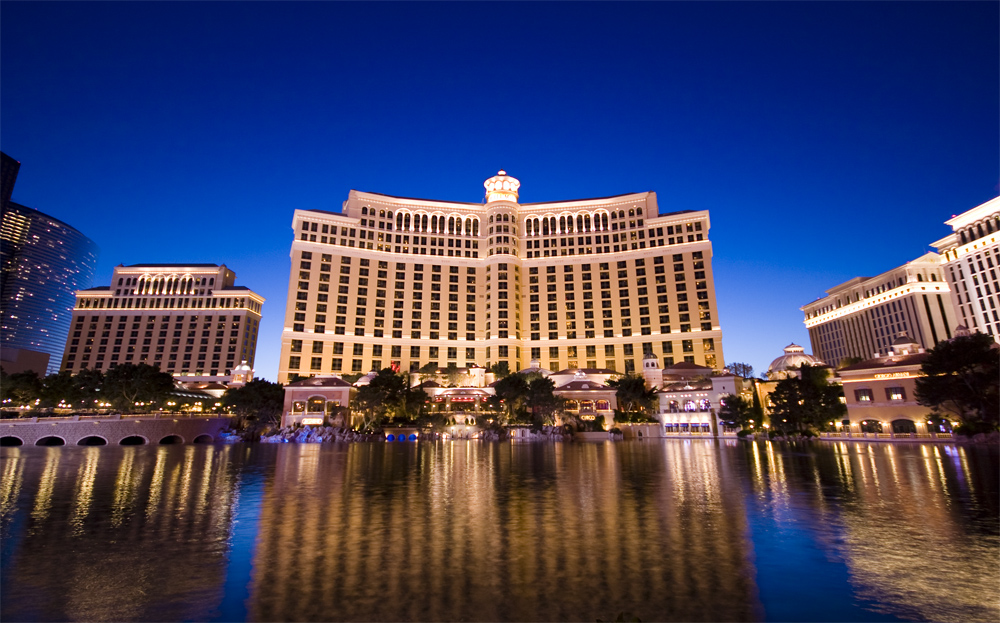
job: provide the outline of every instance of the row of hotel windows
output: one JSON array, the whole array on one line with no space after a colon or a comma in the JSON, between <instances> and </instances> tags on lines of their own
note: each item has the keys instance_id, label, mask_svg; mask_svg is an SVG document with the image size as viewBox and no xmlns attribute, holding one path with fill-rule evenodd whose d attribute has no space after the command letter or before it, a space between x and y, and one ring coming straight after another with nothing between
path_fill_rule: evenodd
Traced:
<instances>
[{"instance_id":1,"label":"row of hotel windows","mask_svg":"<svg viewBox=\"0 0 1000 623\"><path fill-rule=\"evenodd\" d=\"M959 234L962 244L972 242L989 234L1000 230L1000 214L995 214L980 222L967 227L959 231Z\"/></svg>"},{"instance_id":2,"label":"row of hotel windows","mask_svg":"<svg viewBox=\"0 0 1000 623\"><path fill-rule=\"evenodd\" d=\"M355 323L356 326L364 326L367 307L360 307L367 304L367 289L369 272L367 259L362 259L361 263L359 283ZM699 281L695 284L702 330L711 330L711 316L707 299L707 282ZM423 264L415 264L411 276L414 302L413 309L420 309L422 304L416 300L422 298L422 293L415 290L422 290L423 271ZM304 331L306 303L308 292L299 292L297 297L301 300L296 303L296 312L294 318L296 322L293 326L294 331ZM300 262L299 286L300 290L308 290L310 286L309 278L311 273L305 271L312 268L311 260L312 256L311 252L304 252L302 258L309 258ZM657 282L665 285L657 285L657 293L664 292L658 298L661 324L669 322L666 290L666 286L662 276L657 276ZM330 264L324 263L319 265L320 271L319 295L321 301L326 299L324 292L329 292L329 286L324 283L330 281ZM342 275L340 279L342 284L340 288L342 295L338 297L337 314L347 314L347 286L350 282L349 277ZM573 265L566 265L563 286L565 292L561 298L566 301L572 301L574 294L569 291L573 289L572 279ZM317 307L314 322L319 323L325 323L315 325L314 331L319 332L325 331L327 305L321 302ZM395 299L402 299L407 284L404 280L408 277L405 272L397 272L395 276L397 280L394 285L396 286ZM679 304L681 330L685 332L690 331L688 308L687 302ZM458 292L458 266L449 267L451 274L449 278L449 291ZM605 328L607 328L613 316L610 300L602 300L603 313ZM467 277L466 292L475 294L475 268L468 267L466 273L473 276ZM585 309L593 309L593 304L585 300L593 298L592 293L586 291L592 287L592 283L584 282L583 287L585 291L583 295ZM623 297L619 303L622 308L629 308L630 301L628 289L619 290L619 296ZM602 290L602 299L611 299L610 280L600 282ZM388 279L388 262L379 262L378 277ZM682 292L687 286L682 283L675 283L675 289L682 293L677 294L678 301L687 301L687 294ZM506 298L507 281L499 281L497 294L498 298ZM381 298L376 300L376 308L384 308L386 291L378 290L375 295ZM394 322L393 328L402 330L402 311L395 311L394 318L400 319ZM694 268L703 268L702 252L695 252L692 257L697 258L694 263ZM435 293L441 289L441 283L432 283L432 300L440 300L440 295ZM626 261L619 261L618 277L627 277ZM385 326L378 318L384 318L384 310L375 309L376 327ZM645 268L640 268L644 263L643 258L635 261L637 275L645 275ZM674 264L674 269L683 271L682 254L676 254L673 259L681 263ZM335 325L346 325L346 316L335 316ZM686 278L682 272L675 274L675 282L681 282ZM631 327L631 318L621 318L622 326ZM529 299L533 304L539 300L539 294L529 294ZM341 273L350 274L350 265L341 265ZM603 271L609 271L609 263L601 263L598 267ZM649 307L640 307L640 316L649 314ZM619 287L628 287L627 279L620 279L618 283ZM650 325L650 318L640 318L640 325ZM431 279L435 282L440 282L442 278L440 274L433 274ZM611 272L602 272L598 275L603 279L609 279ZM529 292L538 292L539 285L529 285ZM379 280L376 285L381 288L387 287L387 281ZM589 272L584 272L582 276L584 280L589 280L593 274ZM570 302L565 306L565 310L574 310L575 303ZM394 308L403 309L402 301L398 300L394 303ZM704 271L695 271L695 278L704 278ZM575 321L575 312L569 312L566 319ZM663 264L664 258L658 257L654 259L654 264ZM434 273L440 273L441 266L436 265L431 267ZM664 266L655 266L656 273L664 273ZM529 270L532 275L538 274L538 267L531 267ZM555 291L556 283L552 283L546 287L550 291ZM554 301L559 299L556 294L549 294L548 299ZM646 305L649 299L639 298L639 305ZM620 316L630 316L630 310L623 309ZM641 295L647 294L644 287L639 287L637 292ZM585 312L585 318L593 319L593 312ZM555 274L549 274L547 281L554 282L555 278ZM532 284L537 283L539 278L533 275L530 279ZM407 264L397 263L397 269L405 269ZM588 271L592 268L588 263L582 266L584 271ZM345 256L341 261L345 264L349 264L350 258ZM418 323L412 323L411 329L417 329L421 328ZM554 273L555 267L549 266L546 273ZM642 276L638 278L639 283L644 283L646 278ZM439 305L432 302L432 309L439 309ZM475 326L467 326L466 330L475 331ZM538 305L532 305L532 311L538 311ZM341 328L336 333L345 334L345 329ZM507 273L500 273L499 278L505 278ZM413 316L410 320L420 320L419 316ZM474 317L466 317L467 321L475 321ZM457 326L449 326L449 330L457 330ZM324 254L323 257L326 261L332 257ZM498 337L507 337L505 330ZM441 320L432 314L431 320ZM537 315L533 315L532 321L538 321ZM506 268L506 264L500 264L501 270ZM458 295L450 295L456 302ZM449 306L457 311L457 304ZM669 328L665 329L661 328L661 332L669 332ZM468 306L470 311L475 311L474 306ZM505 317L507 312L501 312L501 317ZM401 331L399 331L395 337L401 337ZM439 329L434 326L432 322L431 329ZM470 296L470 300L474 303L474 297ZM594 329L592 321L591 326L586 328ZM458 321L457 317L453 318L448 319ZM491 328L487 322L487 331ZM586 337L594 337L592 333ZM537 330L534 324L532 330ZM491 287L487 285L487 292ZM648 330L642 334L649 334ZM361 328L360 335L364 334ZM550 330L553 329L550 322Z\"/></svg>"},{"instance_id":3,"label":"row of hotel windows","mask_svg":"<svg viewBox=\"0 0 1000 623\"><path fill-rule=\"evenodd\" d=\"M117 284L119 288L116 292L116 296L124 291L125 295L145 294L160 295L188 295L199 294L198 287L205 286L213 287L215 279L206 277L195 277L186 274L185 276L155 277L133 277L119 278ZM200 289L200 294L204 295L205 291Z\"/></svg>"},{"instance_id":4,"label":"row of hotel windows","mask_svg":"<svg viewBox=\"0 0 1000 623\"><path fill-rule=\"evenodd\" d=\"M886 387L885 392L886 400L894 402L905 401L906 397L905 389L901 387ZM861 403L871 403L874 399L873 393L871 389L857 389L854 393L856 402Z\"/></svg>"},{"instance_id":5,"label":"row of hotel windows","mask_svg":"<svg viewBox=\"0 0 1000 623\"><path fill-rule=\"evenodd\" d=\"M851 294L849 294L822 307L811 310L806 317L808 319L818 317L822 315L859 301L863 298L871 298L884 293L896 287L901 287L907 283L905 277L901 277L897 279L899 280L887 282L876 287L864 291L862 296L862 292L859 290ZM932 272L929 276L929 282L938 282L938 275ZM924 274L916 274L917 282L924 282Z\"/></svg>"},{"instance_id":6,"label":"row of hotel windows","mask_svg":"<svg viewBox=\"0 0 1000 623\"><path fill-rule=\"evenodd\" d=\"M701 222L683 225L659 227L629 232L628 237L632 249L645 249L647 233L650 247L680 244L685 242L684 230L691 232L686 237L686 242L695 242L704 240ZM340 246L356 247L355 238L361 238L358 248L400 253L410 253L411 235L396 233L394 242L392 233L369 231L340 226ZM527 241L527 249L540 249L539 245L544 242L545 247L555 249L557 244L562 248L561 255L587 254L594 253L594 239L598 245L602 243L610 246L596 248L596 253L612 253L611 243L626 243L626 233L609 235L569 237ZM303 220L300 240L328 244L337 244L337 226ZM445 239L449 248L448 255L452 256L454 247L462 248L462 240L438 238L430 236L430 255L444 255ZM457 219L456 223L450 224L447 233L456 235L479 236L478 219L462 225L462 219ZM509 233L516 237L504 236L493 238L494 227L490 227L488 245L516 243L517 230L503 225L503 231L497 233ZM412 235L413 254L427 254L428 237ZM466 240L466 257L478 257L478 240ZM614 252L629 250L629 244L615 244ZM513 254L513 249L505 247L489 252ZM362 219L362 227L375 227L375 222ZM542 257L542 251L529 251L527 257ZM392 223L379 223L379 227L391 231ZM441 224L442 231L421 229L408 231L424 231L441 234L445 232ZM538 233L528 235L549 235L543 225ZM569 231L560 230L563 235L573 232L573 228L569 226ZM613 230L618 229L617 224L613 224ZM574 245L582 247L586 248L574 249ZM558 232L553 228L553 236Z\"/></svg>"},{"instance_id":7,"label":"row of hotel windows","mask_svg":"<svg viewBox=\"0 0 1000 623\"><path fill-rule=\"evenodd\" d=\"M260 304L254 301L240 297L174 298L126 298L120 299L116 297L109 299L105 297L81 298L77 300L76 309L219 309L247 309L259 313L261 308Z\"/></svg>"},{"instance_id":8,"label":"row of hotel windows","mask_svg":"<svg viewBox=\"0 0 1000 623\"><path fill-rule=\"evenodd\" d=\"M568 361L567 368L579 368L579 355L586 355L585 368L597 368L597 346L589 345L582 347L574 346L564 347ZM404 347L400 345L390 345L387 349L382 345L376 344L372 346L369 355L372 359L371 369L381 369L383 355L390 357L395 366L399 366ZM427 347L428 364L438 365L442 352L446 352L448 365L457 365L460 347ZM327 342L311 341L311 352L314 356L310 358L310 370L314 372L324 371L323 362ZM330 362L330 371L339 372L343 370L343 359L335 356L345 354L345 342L332 342L332 353L335 357ZM623 344L622 353L625 357L625 373L635 372L635 360L631 358L637 351L634 344ZM661 343L663 366L668 367L674 364L674 342L665 341ZM714 338L702 339L702 345L708 367L714 367L716 362L714 354ZM409 368L412 373L420 368L421 346L409 346ZM616 345L604 345L605 368L615 370ZM559 369L560 347L550 347L547 353L550 359L549 365L554 370ZM289 370L300 370L302 365L302 355L292 354L289 358ZM475 364L475 348L465 347L464 352L466 368ZM679 352L694 353L694 340L680 340ZM351 349L353 357L365 357L366 344L353 344ZM290 353L303 353L303 340L291 340ZM541 360L542 348L534 347L530 349L531 359ZM352 372L362 372L363 359L353 359ZM641 344L642 354L653 354L653 343L649 342ZM498 352L501 359L508 358L508 347L500 345ZM682 355L684 362L694 363L696 358L692 355ZM487 347L487 359L491 348Z\"/></svg>"}]
</instances>

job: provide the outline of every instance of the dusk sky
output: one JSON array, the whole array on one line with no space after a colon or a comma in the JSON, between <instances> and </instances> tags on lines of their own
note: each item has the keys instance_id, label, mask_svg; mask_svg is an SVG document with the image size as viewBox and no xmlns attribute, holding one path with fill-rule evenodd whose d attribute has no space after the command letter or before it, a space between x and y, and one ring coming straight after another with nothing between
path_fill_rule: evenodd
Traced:
<instances>
[{"instance_id":1,"label":"dusk sky","mask_svg":"<svg viewBox=\"0 0 1000 623\"><path fill-rule=\"evenodd\" d=\"M800 307L854 276L874 276L920 256L950 231L942 222L1000 193L1000 3L972 3L513 3L25 3L4 1L0 7L0 148L22 164L12 200L65 220L102 248L94 285L108 285L115 264L223 262L237 273L237 281L266 297L256 359L257 376L275 380L289 275L292 213L296 208L338 211L351 189L410 197L476 202L484 199L482 182L502 168L521 180L521 200L525 203L656 191L661 211L710 210L715 282L726 363L746 361L761 373L790 341L811 350Z\"/></svg>"}]
</instances>

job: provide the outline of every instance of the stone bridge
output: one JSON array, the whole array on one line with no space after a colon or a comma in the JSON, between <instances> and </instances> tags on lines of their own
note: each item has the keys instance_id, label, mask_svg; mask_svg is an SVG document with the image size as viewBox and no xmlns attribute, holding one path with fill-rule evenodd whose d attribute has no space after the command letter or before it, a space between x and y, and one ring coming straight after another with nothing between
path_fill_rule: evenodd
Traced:
<instances>
[{"instance_id":1,"label":"stone bridge","mask_svg":"<svg viewBox=\"0 0 1000 623\"><path fill-rule=\"evenodd\" d=\"M196 443L209 443L219 440L220 433L230 425L230 417L179 416L167 415L138 415L47 417L16 420L0 420L0 446L104 445L130 445Z\"/></svg>"}]
</instances>

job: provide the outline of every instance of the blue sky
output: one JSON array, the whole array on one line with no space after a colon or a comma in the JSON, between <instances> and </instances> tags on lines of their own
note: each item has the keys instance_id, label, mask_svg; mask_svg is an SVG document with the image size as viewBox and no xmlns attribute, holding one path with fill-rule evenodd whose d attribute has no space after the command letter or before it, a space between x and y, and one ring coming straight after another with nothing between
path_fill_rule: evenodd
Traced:
<instances>
[{"instance_id":1,"label":"blue sky","mask_svg":"<svg viewBox=\"0 0 1000 623\"><path fill-rule=\"evenodd\" d=\"M4 3L0 7L0 148L23 163L13 199L62 219L94 239L103 250L95 282L108 283L114 265L147 262L214 262L228 264L243 284L267 297L257 355L258 375L275 379L288 280L293 209L339 210L350 189L455 201L481 201L483 181L502 167L522 181L521 201L534 202L656 190L661 211L709 209L715 276L726 362L746 361L760 371L791 341L810 347L799 307L851 277L875 275L919 256L949 231L942 222L1000 193L1000 10L996 2L968 3L437 3Z\"/></svg>"}]
</instances>

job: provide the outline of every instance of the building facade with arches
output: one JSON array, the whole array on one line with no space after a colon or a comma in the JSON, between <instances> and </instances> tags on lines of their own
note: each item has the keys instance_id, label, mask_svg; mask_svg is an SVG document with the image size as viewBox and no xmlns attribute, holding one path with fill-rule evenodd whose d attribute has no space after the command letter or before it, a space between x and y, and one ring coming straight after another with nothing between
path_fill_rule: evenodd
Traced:
<instances>
[{"instance_id":1,"label":"building facade with arches","mask_svg":"<svg viewBox=\"0 0 1000 623\"><path fill-rule=\"evenodd\" d=\"M264 298L244 286L235 285L236 274L223 264L138 264L115 267L110 285L77 291L61 369L75 373L88 368L104 371L123 363L152 365L186 382L229 382L240 363L253 369L260 319Z\"/></svg>"},{"instance_id":2,"label":"building facade with arches","mask_svg":"<svg viewBox=\"0 0 1000 623\"><path fill-rule=\"evenodd\" d=\"M485 196L480 204L408 198L351 190L340 212L296 209L292 221L291 270L278 379L333 373L356 374L387 367L415 371L427 364L488 367L504 361L515 372L535 358L550 370L606 368L616 372L638 372L644 352L654 352L665 361L687 361L719 370L724 365L721 332L715 298L708 211L660 213L655 192L634 193L604 198L520 204L520 182L502 171L484 182Z\"/></svg>"}]
</instances>

